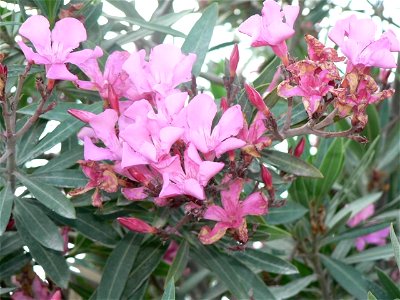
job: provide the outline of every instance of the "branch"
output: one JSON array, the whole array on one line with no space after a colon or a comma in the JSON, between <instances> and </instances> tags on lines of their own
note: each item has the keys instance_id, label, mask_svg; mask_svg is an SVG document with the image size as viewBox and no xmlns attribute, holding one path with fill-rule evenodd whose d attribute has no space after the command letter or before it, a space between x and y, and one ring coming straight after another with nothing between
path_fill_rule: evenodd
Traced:
<instances>
[{"instance_id":1,"label":"branch","mask_svg":"<svg viewBox=\"0 0 400 300\"><path fill-rule=\"evenodd\" d=\"M336 107L331 113L326 116L324 120L314 126L315 129L323 129L323 128L328 126L332 124L336 115L337 111Z\"/></svg>"},{"instance_id":2,"label":"branch","mask_svg":"<svg viewBox=\"0 0 400 300\"><path fill-rule=\"evenodd\" d=\"M200 72L200 77L204 78L210 81L210 82L224 86L224 82L223 79L213 74L207 73L202 72L201 74Z\"/></svg>"},{"instance_id":3,"label":"branch","mask_svg":"<svg viewBox=\"0 0 400 300\"><path fill-rule=\"evenodd\" d=\"M6 150L0 158L0 164L4 163L7 159L11 153L9 150Z\"/></svg>"}]
</instances>

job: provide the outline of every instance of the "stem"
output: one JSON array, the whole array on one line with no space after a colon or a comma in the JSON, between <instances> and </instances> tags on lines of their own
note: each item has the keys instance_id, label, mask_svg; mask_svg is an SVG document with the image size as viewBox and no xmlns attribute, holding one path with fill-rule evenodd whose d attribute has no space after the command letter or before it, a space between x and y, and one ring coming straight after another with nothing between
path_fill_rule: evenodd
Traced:
<instances>
[{"instance_id":1,"label":"stem","mask_svg":"<svg viewBox=\"0 0 400 300\"><path fill-rule=\"evenodd\" d=\"M331 113L326 116L324 120L323 120L319 123L314 126L315 129L322 129L332 124L336 115L337 111L336 107Z\"/></svg>"},{"instance_id":2,"label":"stem","mask_svg":"<svg viewBox=\"0 0 400 300\"><path fill-rule=\"evenodd\" d=\"M311 261L314 267L314 269L318 279L324 300L329 300L333 299L330 291L330 287L326 279L322 266L319 255L319 249L318 245L317 236L313 235L312 245L313 247L311 255Z\"/></svg>"}]
</instances>

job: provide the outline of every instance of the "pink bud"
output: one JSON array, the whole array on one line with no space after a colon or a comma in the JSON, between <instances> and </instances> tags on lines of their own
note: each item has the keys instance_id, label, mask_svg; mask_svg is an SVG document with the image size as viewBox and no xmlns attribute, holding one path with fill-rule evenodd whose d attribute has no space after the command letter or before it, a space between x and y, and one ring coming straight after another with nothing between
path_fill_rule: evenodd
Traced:
<instances>
[{"instance_id":1,"label":"pink bud","mask_svg":"<svg viewBox=\"0 0 400 300\"><path fill-rule=\"evenodd\" d=\"M151 226L145 222L139 219L131 217L119 217L117 219L119 223L130 230L135 232L146 233L151 233L153 234L157 232L157 228Z\"/></svg>"},{"instance_id":2,"label":"pink bud","mask_svg":"<svg viewBox=\"0 0 400 300\"><path fill-rule=\"evenodd\" d=\"M263 99L259 93L251 86L247 84L245 84L245 88L249 101L261 112L268 118L272 115L271 114L268 108L264 102Z\"/></svg>"},{"instance_id":3,"label":"pink bud","mask_svg":"<svg viewBox=\"0 0 400 300\"><path fill-rule=\"evenodd\" d=\"M51 296L50 300L62 300L62 295L60 290L58 290Z\"/></svg>"},{"instance_id":4,"label":"pink bud","mask_svg":"<svg viewBox=\"0 0 400 300\"><path fill-rule=\"evenodd\" d=\"M261 165L261 167L262 179L267 189L269 190L273 188L272 181L272 176L270 172L268 170L264 165Z\"/></svg>"},{"instance_id":5,"label":"pink bud","mask_svg":"<svg viewBox=\"0 0 400 300\"><path fill-rule=\"evenodd\" d=\"M220 106L223 112L225 112L229 107L229 105L226 97L222 97L221 99Z\"/></svg>"},{"instance_id":6,"label":"pink bud","mask_svg":"<svg viewBox=\"0 0 400 300\"><path fill-rule=\"evenodd\" d=\"M296 147L294 151L294 156L296 157L300 157L304 151L305 143L305 138L303 137L299 142Z\"/></svg>"},{"instance_id":7,"label":"pink bud","mask_svg":"<svg viewBox=\"0 0 400 300\"><path fill-rule=\"evenodd\" d=\"M68 112L70 114L81 121L85 123L89 123L90 119L97 115L90 112L76 109L69 109Z\"/></svg>"},{"instance_id":8,"label":"pink bud","mask_svg":"<svg viewBox=\"0 0 400 300\"><path fill-rule=\"evenodd\" d=\"M115 110L118 114L120 113L119 108L119 100L112 86L113 85L108 85L108 99L110 107Z\"/></svg>"},{"instance_id":9,"label":"pink bud","mask_svg":"<svg viewBox=\"0 0 400 300\"><path fill-rule=\"evenodd\" d=\"M230 57L230 76L233 77L235 76L239 60L239 53L238 46L239 45L235 44Z\"/></svg>"}]
</instances>

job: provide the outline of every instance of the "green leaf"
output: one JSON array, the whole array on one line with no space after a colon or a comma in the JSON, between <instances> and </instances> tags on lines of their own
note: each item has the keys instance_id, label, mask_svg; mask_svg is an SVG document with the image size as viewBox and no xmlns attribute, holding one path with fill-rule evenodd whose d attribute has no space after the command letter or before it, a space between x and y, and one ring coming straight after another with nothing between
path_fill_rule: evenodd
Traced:
<instances>
[{"instance_id":1,"label":"green leaf","mask_svg":"<svg viewBox=\"0 0 400 300\"><path fill-rule=\"evenodd\" d=\"M287 299L297 295L299 293L311 283L315 281L316 281L317 278L315 274L307 276L306 276L302 278L294 280L289 283L282 286L276 287L272 287L271 290L274 295L277 299Z\"/></svg>"},{"instance_id":2,"label":"green leaf","mask_svg":"<svg viewBox=\"0 0 400 300\"><path fill-rule=\"evenodd\" d=\"M162 297L161 300L175 300L175 292L174 277L172 277L169 281L166 287Z\"/></svg>"},{"instance_id":3,"label":"green leaf","mask_svg":"<svg viewBox=\"0 0 400 300\"><path fill-rule=\"evenodd\" d=\"M97 241L106 245L114 245L118 240L118 234L111 225L105 222L101 218L95 217L91 211L82 209L77 211L76 217L77 218L73 220L65 218L62 218L56 215L52 216L58 221L73 228L84 236L92 240Z\"/></svg>"},{"instance_id":4,"label":"green leaf","mask_svg":"<svg viewBox=\"0 0 400 300\"><path fill-rule=\"evenodd\" d=\"M381 260L389 259L394 256L393 255L392 249L390 245L384 245L386 246L381 246L368 249L353 255L346 257L343 261L348 264L358 263L363 262Z\"/></svg>"},{"instance_id":5,"label":"green leaf","mask_svg":"<svg viewBox=\"0 0 400 300\"><path fill-rule=\"evenodd\" d=\"M337 235L333 234L333 235L323 239L321 242L321 245L325 245L338 241L351 238L356 238L360 236L366 235L383 229L388 227L390 225L389 224L385 222L386 223L375 224L370 226L364 227L358 227L348 230L344 233Z\"/></svg>"},{"instance_id":6,"label":"green leaf","mask_svg":"<svg viewBox=\"0 0 400 300\"><path fill-rule=\"evenodd\" d=\"M64 153L62 153L58 156L52 159L45 165L41 167L36 170L35 171L33 176L35 176L39 174L45 174L49 172L54 171L64 170L76 164L78 160L82 159L83 157L83 147L78 145L71 150Z\"/></svg>"},{"instance_id":7,"label":"green leaf","mask_svg":"<svg viewBox=\"0 0 400 300\"><path fill-rule=\"evenodd\" d=\"M0 288L0 295L9 294L9 293L14 291L14 290L18 288L16 287L12 287L10 288Z\"/></svg>"},{"instance_id":8,"label":"green leaf","mask_svg":"<svg viewBox=\"0 0 400 300\"><path fill-rule=\"evenodd\" d=\"M1 236L0 237L0 256L5 256L23 247L23 243L19 236L17 232L13 231L14 232L8 231Z\"/></svg>"},{"instance_id":9,"label":"green leaf","mask_svg":"<svg viewBox=\"0 0 400 300\"><path fill-rule=\"evenodd\" d=\"M48 150L57 144L65 140L72 135L77 133L80 128L84 126L84 123L75 118L71 116L67 116L64 121L60 124L50 133L45 136L31 151L22 161L21 163L25 162L31 159L36 157L44 152ZM102 110L102 103L98 102L93 104L88 107L87 111L95 113L100 113Z\"/></svg>"},{"instance_id":10,"label":"green leaf","mask_svg":"<svg viewBox=\"0 0 400 300\"><path fill-rule=\"evenodd\" d=\"M12 208L14 197L11 186L10 184L6 184L0 192L0 237L4 233L10 219Z\"/></svg>"},{"instance_id":11,"label":"green leaf","mask_svg":"<svg viewBox=\"0 0 400 300\"><path fill-rule=\"evenodd\" d=\"M14 215L17 215L21 221L22 225L26 228L30 235L43 246L57 251L64 251L64 242L61 236L58 228L42 210L38 207L29 203L26 199L16 199L15 206Z\"/></svg>"},{"instance_id":12,"label":"green leaf","mask_svg":"<svg viewBox=\"0 0 400 300\"><path fill-rule=\"evenodd\" d=\"M235 257L243 263L252 268L272 273L283 274L287 275L299 273L296 267L290 263L278 257L265 252L259 251L252 249L247 249L242 252L237 251L230 254Z\"/></svg>"},{"instance_id":13,"label":"green leaf","mask_svg":"<svg viewBox=\"0 0 400 300\"><path fill-rule=\"evenodd\" d=\"M264 224L260 222L262 224L257 224L257 228L256 231L253 236L254 240L273 240L291 237L291 234L287 231L279 227L266 224ZM252 222L249 222L249 226L247 227L251 228L251 226ZM255 219L257 218L252 217Z\"/></svg>"},{"instance_id":14,"label":"green leaf","mask_svg":"<svg viewBox=\"0 0 400 300\"><path fill-rule=\"evenodd\" d=\"M265 88L257 88L260 86L266 86L263 84L271 82L276 71L281 62L278 56L273 55L272 57L265 67L261 72L259 76L254 80L253 85L261 94L263 94L265 90Z\"/></svg>"},{"instance_id":15,"label":"green leaf","mask_svg":"<svg viewBox=\"0 0 400 300\"><path fill-rule=\"evenodd\" d=\"M380 269L376 267L375 266L377 273L378 277L380 282L385 289L388 294L392 299L396 299L396 298L400 299L400 287L395 283L393 281L385 272Z\"/></svg>"},{"instance_id":16,"label":"green leaf","mask_svg":"<svg viewBox=\"0 0 400 300\"><path fill-rule=\"evenodd\" d=\"M42 172L38 173L36 172L30 176L30 178L39 181L49 184L53 186L62 187L76 188L85 186L88 181L87 177L83 174L81 170L73 170L53 171L44 173Z\"/></svg>"},{"instance_id":17,"label":"green leaf","mask_svg":"<svg viewBox=\"0 0 400 300\"><path fill-rule=\"evenodd\" d=\"M164 254L168 244L162 244L159 240L153 239L141 245L140 251L138 255L128 279L122 298L123 299L127 298L132 299L132 297L147 279L148 279L159 264Z\"/></svg>"},{"instance_id":18,"label":"green leaf","mask_svg":"<svg viewBox=\"0 0 400 300\"><path fill-rule=\"evenodd\" d=\"M368 291L367 298L367 300L377 300L377 298L370 292L372 291Z\"/></svg>"},{"instance_id":19,"label":"green leaf","mask_svg":"<svg viewBox=\"0 0 400 300\"><path fill-rule=\"evenodd\" d=\"M179 249L176 255L172 264L169 269L168 273L165 280L166 283L170 282L172 278L175 281L179 280L187 264L189 257L189 243L185 241L182 241L179 247Z\"/></svg>"},{"instance_id":20,"label":"green leaf","mask_svg":"<svg viewBox=\"0 0 400 300\"><path fill-rule=\"evenodd\" d=\"M283 224L289 223L297 220L303 216L305 215L308 210L308 209L297 203L292 201L288 201L285 206L279 207L271 207L266 217L265 217L267 222L272 225Z\"/></svg>"},{"instance_id":21,"label":"green leaf","mask_svg":"<svg viewBox=\"0 0 400 300\"><path fill-rule=\"evenodd\" d=\"M319 200L327 194L331 190L332 186L340 174L343 168L344 160L344 154L345 148L343 143L343 139L338 138L331 144L328 150L325 154L321 165L320 170L323 175L323 179L311 181L311 186L312 196L317 200Z\"/></svg>"},{"instance_id":22,"label":"green leaf","mask_svg":"<svg viewBox=\"0 0 400 300\"><path fill-rule=\"evenodd\" d=\"M309 197L311 193L308 189L305 183L306 178L299 177L294 180L289 189L289 192L291 199L302 204L303 206L308 207L310 199Z\"/></svg>"},{"instance_id":23,"label":"green leaf","mask_svg":"<svg viewBox=\"0 0 400 300\"><path fill-rule=\"evenodd\" d=\"M131 233L130 231L117 245L109 257L104 268L102 277L97 292L97 299L119 299L121 296L130 272L134 263L139 250L143 235Z\"/></svg>"},{"instance_id":24,"label":"green leaf","mask_svg":"<svg viewBox=\"0 0 400 300\"><path fill-rule=\"evenodd\" d=\"M11 258L6 260L2 260L0 263L0 280L4 279L13 275L19 272L31 259L30 255L26 253L21 253Z\"/></svg>"},{"instance_id":25,"label":"green leaf","mask_svg":"<svg viewBox=\"0 0 400 300\"><path fill-rule=\"evenodd\" d=\"M133 19L121 18L122 21L131 21L131 23L135 24L143 28L151 30L157 32L166 33L164 34L169 34L176 37L186 38L186 35L179 31L173 29L167 26L166 26L151 22L147 22L143 20L137 19L138 18Z\"/></svg>"},{"instance_id":26,"label":"green leaf","mask_svg":"<svg viewBox=\"0 0 400 300\"><path fill-rule=\"evenodd\" d=\"M319 170L313 166L300 159L289 154L278 151L272 150L262 150L263 161L264 161L275 166L279 169L288 173L300 176L318 178L323 178L323 176Z\"/></svg>"},{"instance_id":27,"label":"green leaf","mask_svg":"<svg viewBox=\"0 0 400 300\"><path fill-rule=\"evenodd\" d=\"M398 239L396 236L393 225L392 223L390 226L390 236L393 249L395 258L398 266L400 270L400 244Z\"/></svg>"},{"instance_id":28,"label":"green leaf","mask_svg":"<svg viewBox=\"0 0 400 300\"><path fill-rule=\"evenodd\" d=\"M375 193L369 194L350 203L345 206L335 215L329 220L327 220L327 223L328 227L332 227L345 216L351 213L350 218L354 217L354 216L365 208L369 205L375 202L381 198L382 194L382 192L378 192L380 193Z\"/></svg>"},{"instance_id":29,"label":"green leaf","mask_svg":"<svg viewBox=\"0 0 400 300\"><path fill-rule=\"evenodd\" d=\"M29 249L30 252L35 261L42 266L48 276L59 286L63 288L67 288L70 276L69 268L61 252L53 251L55 250L48 249L42 246L33 238L28 230L18 215L15 215L16 225L21 238Z\"/></svg>"},{"instance_id":30,"label":"green leaf","mask_svg":"<svg viewBox=\"0 0 400 300\"><path fill-rule=\"evenodd\" d=\"M195 24L189 33L181 49L185 54L192 53L196 54L196 61L193 67L192 72L194 76L198 76L200 74L202 66L209 48L209 44L211 40L214 28L216 24L218 16L218 6L215 2L205 9L201 17Z\"/></svg>"},{"instance_id":31,"label":"green leaf","mask_svg":"<svg viewBox=\"0 0 400 300\"><path fill-rule=\"evenodd\" d=\"M43 131L46 125L46 122L42 121L37 121L27 133L25 133L23 137L18 141L17 146L17 156L16 154L17 165L20 165L23 160L23 158L30 154L32 147L36 145L39 140L39 138Z\"/></svg>"},{"instance_id":32,"label":"green leaf","mask_svg":"<svg viewBox=\"0 0 400 300\"><path fill-rule=\"evenodd\" d=\"M64 217L72 219L75 218L75 210L72 204L68 198L59 190L42 182L38 181L18 172L13 173L21 183L26 186L29 191L34 195L36 199L51 210L60 215Z\"/></svg>"},{"instance_id":33,"label":"green leaf","mask_svg":"<svg viewBox=\"0 0 400 300\"><path fill-rule=\"evenodd\" d=\"M225 253L218 251L215 246L206 246L200 245L196 242L198 248L193 248L193 259L214 273L228 288L232 292L234 296L240 299L246 299L250 298L257 299L275 299L275 298L269 289L262 280L245 265L236 258Z\"/></svg>"},{"instance_id":34,"label":"green leaf","mask_svg":"<svg viewBox=\"0 0 400 300\"><path fill-rule=\"evenodd\" d=\"M359 299L365 299L367 293L367 289L368 285L367 281L362 278L361 274L355 269L337 260L321 255L322 262L332 277L348 292L355 297Z\"/></svg>"}]
</instances>

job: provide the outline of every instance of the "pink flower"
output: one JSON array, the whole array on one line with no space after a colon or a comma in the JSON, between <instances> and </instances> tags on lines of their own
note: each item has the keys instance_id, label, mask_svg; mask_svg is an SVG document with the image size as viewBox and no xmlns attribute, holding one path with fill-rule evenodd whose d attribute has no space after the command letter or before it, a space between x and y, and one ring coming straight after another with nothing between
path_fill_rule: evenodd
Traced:
<instances>
[{"instance_id":1,"label":"pink flower","mask_svg":"<svg viewBox=\"0 0 400 300\"><path fill-rule=\"evenodd\" d=\"M348 68L349 72L353 67L367 67L374 66L384 68L396 68L396 62L394 57L391 52L400 52L400 43L393 31L390 30L386 32L377 40L375 40L376 26L371 19L359 19L354 15L352 15L345 19L338 21L328 34L329 38L338 45L343 53L349 59Z\"/></svg>"},{"instance_id":2,"label":"pink flower","mask_svg":"<svg viewBox=\"0 0 400 300\"><path fill-rule=\"evenodd\" d=\"M144 233L153 233L151 234L157 233L158 229L154 227L139 219L132 217L119 217L117 219L119 223L128 229L135 232Z\"/></svg>"},{"instance_id":3,"label":"pink flower","mask_svg":"<svg viewBox=\"0 0 400 300\"><path fill-rule=\"evenodd\" d=\"M287 60L287 47L285 41L294 35L295 32L293 26L299 12L299 6L286 5L282 10L281 6L273 0L268 0L263 2L262 16L258 15L253 15L239 26L239 31L252 37L252 46L256 47L263 46L270 46L276 55ZM285 17L285 23L283 20Z\"/></svg>"},{"instance_id":4,"label":"pink flower","mask_svg":"<svg viewBox=\"0 0 400 300\"><path fill-rule=\"evenodd\" d=\"M182 169L181 163L179 157L175 156L170 159L168 164L163 168L158 169L163 176L163 186L159 196L161 198L167 198L182 195L189 195L201 200L205 199L204 187L205 187L210 179L223 169L224 163L205 161L202 160L193 144L190 143L184 154L184 169Z\"/></svg>"},{"instance_id":5,"label":"pink flower","mask_svg":"<svg viewBox=\"0 0 400 300\"><path fill-rule=\"evenodd\" d=\"M44 64L46 68L46 74L47 78L52 79L69 80L73 81L78 79L75 75L69 72L65 64L70 63L77 64L86 60L92 57L98 57L102 55L101 49L97 47L95 50L86 49L81 51L72 52L75 48L79 47L79 43L87 39L86 31L82 23L76 19L72 18L66 18L62 19L56 23L54 28L50 33L50 25L48 21L45 17L39 15L35 15L28 18L20 27L19 34L31 41L36 51L36 53L22 41L18 42L27 60L36 64Z\"/></svg>"},{"instance_id":6,"label":"pink flower","mask_svg":"<svg viewBox=\"0 0 400 300\"><path fill-rule=\"evenodd\" d=\"M208 207L204 215L204 219L212 220L217 222L212 231L208 226L204 226L199 233L199 239L204 244L210 244L215 242L222 238L228 229L234 229L240 241L245 243L248 239L246 221L245 216L250 215L263 215L267 213L268 209L268 202L262 192L255 192L242 201L239 201L240 195L243 188L243 179L236 179L229 184L229 189L221 192L221 197L222 207L216 205L212 205Z\"/></svg>"},{"instance_id":7,"label":"pink flower","mask_svg":"<svg viewBox=\"0 0 400 300\"><path fill-rule=\"evenodd\" d=\"M265 124L266 118L261 112L257 112L257 113L249 128L245 120L242 130L238 136L240 138L245 141L246 141L247 145L242 148L243 151L255 157L261 157L260 151L269 146L273 142L270 138L264 135L267 130Z\"/></svg>"},{"instance_id":8,"label":"pink flower","mask_svg":"<svg viewBox=\"0 0 400 300\"><path fill-rule=\"evenodd\" d=\"M16 300L62 300L62 295L60 290L56 290L53 292L50 291L48 286L46 283L42 282L40 278L35 274L31 286L31 295L25 293L26 287L25 288L26 282L23 283L24 287L17 291L12 293L11 299ZM21 286L21 282L15 282L16 286Z\"/></svg>"},{"instance_id":9,"label":"pink flower","mask_svg":"<svg viewBox=\"0 0 400 300\"><path fill-rule=\"evenodd\" d=\"M130 84L127 73L122 70L122 66L129 57L129 53L126 51L114 51L108 58L104 68L104 72L101 72L97 61L96 56L77 64L80 69L89 77L90 81L77 80L76 83L79 88L87 90L97 90L102 98L109 101L111 107L115 109L118 108L118 100L122 97L134 98L138 95L130 95Z\"/></svg>"},{"instance_id":10,"label":"pink flower","mask_svg":"<svg viewBox=\"0 0 400 300\"><path fill-rule=\"evenodd\" d=\"M191 80L191 71L197 55L191 53L187 55L183 54L180 49L173 45L162 44L153 48L149 57L149 62L145 61L145 51L143 50L131 54L127 61L123 65L123 69L127 72L134 87L139 94L151 93L156 92L164 96L169 94L176 87L180 84Z\"/></svg>"},{"instance_id":11,"label":"pink flower","mask_svg":"<svg viewBox=\"0 0 400 300\"><path fill-rule=\"evenodd\" d=\"M383 229L363 236L358 237L355 242L357 250L360 251L364 250L367 244L373 244L381 246L386 244L386 239L391 231L388 227ZM375 209L374 204L370 204L350 219L346 224L350 227L354 227L374 215Z\"/></svg>"},{"instance_id":12,"label":"pink flower","mask_svg":"<svg viewBox=\"0 0 400 300\"><path fill-rule=\"evenodd\" d=\"M243 116L240 105L236 105L229 108L224 112L217 125L211 130L212 126L213 120L217 112L217 106L212 98L205 94L199 94L191 100L186 108L186 113L188 130L187 137L190 142L201 152L211 159L215 156L219 157L225 152L243 147L246 143L244 141L234 137L239 133L243 126Z\"/></svg>"},{"instance_id":13,"label":"pink flower","mask_svg":"<svg viewBox=\"0 0 400 300\"><path fill-rule=\"evenodd\" d=\"M238 46L239 45L235 44L230 56L229 63L230 76L233 77L235 76L239 60L239 53Z\"/></svg>"}]
</instances>

